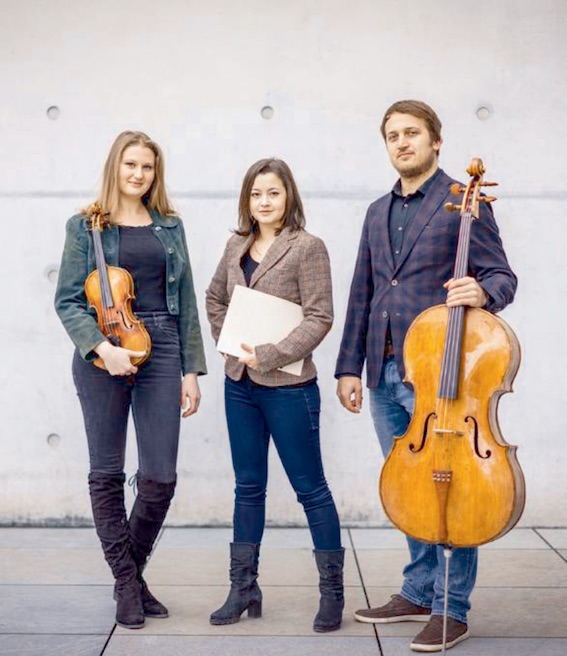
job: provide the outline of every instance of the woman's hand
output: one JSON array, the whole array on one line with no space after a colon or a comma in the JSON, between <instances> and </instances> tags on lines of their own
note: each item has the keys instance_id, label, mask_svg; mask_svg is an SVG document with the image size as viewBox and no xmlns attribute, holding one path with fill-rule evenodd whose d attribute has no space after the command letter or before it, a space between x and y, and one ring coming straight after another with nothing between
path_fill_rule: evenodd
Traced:
<instances>
[{"instance_id":1,"label":"woman's hand","mask_svg":"<svg viewBox=\"0 0 567 656\"><path fill-rule=\"evenodd\" d=\"M185 418L195 414L198 410L201 397L198 381L198 377L196 373L188 373L183 377L182 382L181 397L182 417Z\"/></svg>"},{"instance_id":2,"label":"woman's hand","mask_svg":"<svg viewBox=\"0 0 567 656\"><path fill-rule=\"evenodd\" d=\"M145 356L145 351L135 351L116 346L107 341L103 341L93 349L103 361L106 369L111 376L127 376L137 373L138 367L131 363L131 358L139 358Z\"/></svg>"},{"instance_id":3,"label":"woman's hand","mask_svg":"<svg viewBox=\"0 0 567 656\"><path fill-rule=\"evenodd\" d=\"M242 343L241 348L246 351L247 355L241 356L238 361L255 370L259 369L258 368L258 362L256 356L255 350L252 346Z\"/></svg>"}]
</instances>

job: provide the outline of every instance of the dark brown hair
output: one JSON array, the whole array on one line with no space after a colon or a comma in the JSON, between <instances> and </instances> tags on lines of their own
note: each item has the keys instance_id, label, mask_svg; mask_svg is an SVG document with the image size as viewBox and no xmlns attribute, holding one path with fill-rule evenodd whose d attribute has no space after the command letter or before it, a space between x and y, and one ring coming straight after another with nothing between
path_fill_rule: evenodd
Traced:
<instances>
[{"instance_id":1,"label":"dark brown hair","mask_svg":"<svg viewBox=\"0 0 567 656\"><path fill-rule=\"evenodd\" d=\"M249 168L244 176L239 199L239 212L237 234L247 236L257 231L256 223L250 212L250 196L256 177L263 174L273 173L281 180L286 192L286 205L281 228L288 227L293 230L300 230L306 225L305 216L300 196L290 168L283 160L276 158L267 158L258 161Z\"/></svg>"},{"instance_id":2,"label":"dark brown hair","mask_svg":"<svg viewBox=\"0 0 567 656\"><path fill-rule=\"evenodd\" d=\"M431 138L433 142L442 142L441 131L442 125L440 119L432 108L424 102L416 100L402 100L394 103L385 112L380 128L383 138L386 139L385 124L394 113L408 114L424 120Z\"/></svg>"}]
</instances>

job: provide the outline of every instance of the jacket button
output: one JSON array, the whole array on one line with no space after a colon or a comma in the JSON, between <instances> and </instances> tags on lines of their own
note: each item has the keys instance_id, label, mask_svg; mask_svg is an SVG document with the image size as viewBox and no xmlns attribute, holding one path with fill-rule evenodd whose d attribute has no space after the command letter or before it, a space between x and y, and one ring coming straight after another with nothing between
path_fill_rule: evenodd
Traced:
<instances>
[{"instance_id":1,"label":"jacket button","mask_svg":"<svg viewBox=\"0 0 567 656\"><path fill-rule=\"evenodd\" d=\"M389 317L388 316L388 312L385 310L383 311L382 312L382 316L385 318Z\"/></svg>"},{"instance_id":2,"label":"jacket button","mask_svg":"<svg viewBox=\"0 0 567 656\"><path fill-rule=\"evenodd\" d=\"M171 278L170 276L168 280L169 282L170 283L176 282L175 281L175 277L171 276Z\"/></svg>"},{"instance_id":3,"label":"jacket button","mask_svg":"<svg viewBox=\"0 0 567 656\"><path fill-rule=\"evenodd\" d=\"M176 250L172 247L168 248L168 254L173 254L175 251Z\"/></svg>"},{"instance_id":4,"label":"jacket button","mask_svg":"<svg viewBox=\"0 0 567 656\"><path fill-rule=\"evenodd\" d=\"M398 285L398 281L397 279L393 279L391 282L392 287L393 286L397 286Z\"/></svg>"},{"instance_id":5,"label":"jacket button","mask_svg":"<svg viewBox=\"0 0 567 656\"><path fill-rule=\"evenodd\" d=\"M155 231L157 231L161 230L161 226L156 226L155 229Z\"/></svg>"}]
</instances>

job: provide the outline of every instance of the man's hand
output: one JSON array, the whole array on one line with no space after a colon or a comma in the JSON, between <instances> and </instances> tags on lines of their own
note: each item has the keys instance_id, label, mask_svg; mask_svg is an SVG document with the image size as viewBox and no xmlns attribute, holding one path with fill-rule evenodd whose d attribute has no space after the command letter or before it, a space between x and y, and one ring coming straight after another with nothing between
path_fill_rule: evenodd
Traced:
<instances>
[{"instance_id":1,"label":"man's hand","mask_svg":"<svg viewBox=\"0 0 567 656\"><path fill-rule=\"evenodd\" d=\"M343 376L339 378L337 385L337 395L344 408L353 413L360 413L362 406L362 387L361 378L354 376Z\"/></svg>"},{"instance_id":2,"label":"man's hand","mask_svg":"<svg viewBox=\"0 0 567 656\"><path fill-rule=\"evenodd\" d=\"M486 293L473 277L465 277L458 279L451 279L444 284L444 288L448 291L446 302L447 306L452 307L464 305L467 306L481 308L485 306L488 299Z\"/></svg>"}]
</instances>

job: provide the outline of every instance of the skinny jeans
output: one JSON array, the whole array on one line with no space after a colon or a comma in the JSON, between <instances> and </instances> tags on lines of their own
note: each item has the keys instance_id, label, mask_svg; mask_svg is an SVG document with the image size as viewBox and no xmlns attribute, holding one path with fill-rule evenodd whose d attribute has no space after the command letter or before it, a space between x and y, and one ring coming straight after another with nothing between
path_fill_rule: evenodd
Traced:
<instances>
[{"instance_id":1,"label":"skinny jeans","mask_svg":"<svg viewBox=\"0 0 567 656\"><path fill-rule=\"evenodd\" d=\"M315 548L323 550L337 550L341 548L339 519L331 492L326 481L321 458L319 425L320 407L320 393L316 381L295 386L269 387L255 384L246 376L238 381L225 377L225 404L232 459L236 479L234 517L234 542L261 543L265 522L266 492L268 477L268 453L271 436L288 478L305 512Z\"/></svg>"},{"instance_id":2,"label":"skinny jeans","mask_svg":"<svg viewBox=\"0 0 567 656\"><path fill-rule=\"evenodd\" d=\"M389 356L385 359L378 387L370 389L370 410L384 457L388 455L393 445L394 437L403 435L408 427L414 408L414 392L403 383L393 356ZM419 541L407 536L407 541L410 554L410 562L403 570L404 580L400 594L413 603L431 609L433 615L444 615L445 565L444 547ZM454 548L449 561L448 601L448 616L460 622L467 623L467 613L470 609L470 597L476 581L478 557L478 548Z\"/></svg>"},{"instance_id":3,"label":"skinny jeans","mask_svg":"<svg viewBox=\"0 0 567 656\"><path fill-rule=\"evenodd\" d=\"M153 343L150 358L139 367L135 376L113 376L84 360L76 350L73 360L72 370L75 385L82 409L87 438L91 472L115 475L124 472L128 418L131 409L135 428L138 453L138 475L156 482L170 483L175 481L180 427L181 363L180 346L177 317L165 312L140 312L136 315L142 319Z\"/></svg>"}]
</instances>

